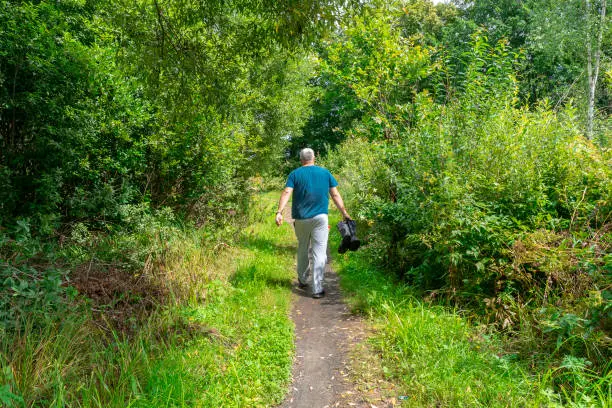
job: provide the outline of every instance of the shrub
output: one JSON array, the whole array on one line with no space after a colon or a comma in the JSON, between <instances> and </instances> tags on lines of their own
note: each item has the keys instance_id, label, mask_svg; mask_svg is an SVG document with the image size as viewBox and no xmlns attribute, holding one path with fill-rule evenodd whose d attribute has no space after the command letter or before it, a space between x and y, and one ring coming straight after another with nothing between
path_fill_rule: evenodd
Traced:
<instances>
[{"instance_id":1,"label":"shrub","mask_svg":"<svg viewBox=\"0 0 612 408\"><path fill-rule=\"evenodd\" d=\"M577 129L575 109L570 105L556 111L545 101L533 107L520 106L516 98L517 88L513 74L514 60L503 41L491 47L484 37L475 35L467 64L466 82L456 98L442 105L426 89L387 107L384 103L368 106L368 117L386 115L383 132L373 129L367 118L353 124L346 132L350 135L328 160L330 167L342 178L349 206L369 229L369 248L376 260L423 290L447 294L453 301L471 305L480 318L495 323L508 332L521 332L521 326L532 325L534 330L514 343L525 352L532 345L549 352L593 359L601 370L609 356L604 342L611 315L604 300L609 296L606 272L609 268L612 177L609 152L588 141ZM352 88L368 87L367 78L365 83L351 84ZM385 96L386 89L377 88Z\"/></svg>"}]
</instances>

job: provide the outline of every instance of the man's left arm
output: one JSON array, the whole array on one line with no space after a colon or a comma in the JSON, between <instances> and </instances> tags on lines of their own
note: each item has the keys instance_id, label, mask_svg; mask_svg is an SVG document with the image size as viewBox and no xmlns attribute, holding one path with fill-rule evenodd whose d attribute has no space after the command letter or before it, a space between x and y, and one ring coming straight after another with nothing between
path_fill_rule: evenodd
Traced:
<instances>
[{"instance_id":1,"label":"man's left arm","mask_svg":"<svg viewBox=\"0 0 612 408\"><path fill-rule=\"evenodd\" d=\"M337 188L338 187L331 187L329 190L332 199L338 209L342 214L345 219L351 219L350 215L349 215L344 206L344 204L341 196Z\"/></svg>"}]
</instances>

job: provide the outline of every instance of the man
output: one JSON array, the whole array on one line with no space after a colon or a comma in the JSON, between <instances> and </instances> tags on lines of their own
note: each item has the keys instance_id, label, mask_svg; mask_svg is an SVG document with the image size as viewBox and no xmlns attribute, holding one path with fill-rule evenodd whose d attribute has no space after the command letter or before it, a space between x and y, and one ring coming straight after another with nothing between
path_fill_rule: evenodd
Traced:
<instances>
[{"instance_id":1,"label":"man","mask_svg":"<svg viewBox=\"0 0 612 408\"><path fill-rule=\"evenodd\" d=\"M292 211L292 217L295 221L294 227L298 243L297 270L298 274L298 283L300 288L306 288L309 269L309 247L311 248L312 260L311 270L313 298L320 298L324 296L323 280L326 261L328 234L328 212L329 194L344 218L350 219L337 188L338 183L328 170L315 165L315 158L314 151L308 147L300 151L301 166L290 173L284 190L281 195L276 216L276 225L281 226L283 219L282 212L293 192Z\"/></svg>"}]
</instances>

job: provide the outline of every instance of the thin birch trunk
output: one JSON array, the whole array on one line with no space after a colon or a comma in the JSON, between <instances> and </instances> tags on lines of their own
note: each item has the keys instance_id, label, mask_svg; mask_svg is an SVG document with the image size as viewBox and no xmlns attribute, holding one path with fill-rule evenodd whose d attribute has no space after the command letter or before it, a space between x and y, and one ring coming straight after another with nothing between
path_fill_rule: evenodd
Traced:
<instances>
[{"instance_id":1,"label":"thin birch trunk","mask_svg":"<svg viewBox=\"0 0 612 408\"><path fill-rule=\"evenodd\" d=\"M600 20L598 30L597 44L595 50L595 59L593 62L593 53L591 36L590 11L591 7L590 0L585 0L586 4L587 32L587 69L589 90L588 97L587 124L587 138L592 140L593 136L594 108L595 100L595 94L599 73L600 66L601 48L606 12L607 0L602 0L602 5L600 11Z\"/></svg>"}]
</instances>

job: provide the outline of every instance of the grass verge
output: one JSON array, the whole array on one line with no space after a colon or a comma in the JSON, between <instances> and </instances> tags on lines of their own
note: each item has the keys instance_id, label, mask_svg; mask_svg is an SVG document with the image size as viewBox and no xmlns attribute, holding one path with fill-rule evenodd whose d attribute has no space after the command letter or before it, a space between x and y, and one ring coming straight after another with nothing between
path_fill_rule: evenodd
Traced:
<instances>
[{"instance_id":1,"label":"grass verge","mask_svg":"<svg viewBox=\"0 0 612 408\"><path fill-rule=\"evenodd\" d=\"M564 406L589 407L603 407L612 406L610 394L611 379L609 375L603 378L596 378L580 391L567 391L554 385L557 370L565 371L569 375L582 375L586 380L589 373L577 367L552 368L543 373L533 374L517 358L516 354L505 352L499 335L485 327L474 327L461 312L421 300L409 287L397 281L369 262L367 250L334 256L334 267L341 277L341 283L352 309L367 316L372 328L368 349L378 356L385 380L394 384L392 397L407 407L556 407ZM366 378L365 368L354 362L359 377ZM331 234L332 250L339 245L337 234Z\"/></svg>"},{"instance_id":2,"label":"grass verge","mask_svg":"<svg viewBox=\"0 0 612 408\"><path fill-rule=\"evenodd\" d=\"M113 305L139 301L116 294L103 310L96 310L89 301L78 302L61 315L49 314L46 320L24 325L18 332L4 333L0 340L0 407L207 407L270 406L282 401L289 383L293 349L293 327L289 316L293 257L288 256L293 240L290 229L277 229L270 218L277 197L265 194L258 197L253 213L262 216L242 231L234 245L220 244L213 247L196 230L167 242L171 248L154 262L147 261L142 275L167 283L166 303L145 308L138 317L114 313ZM127 332L116 329L118 319L124 320L120 326L130 328ZM114 288L121 287L114 278ZM114 321L105 322L109 315Z\"/></svg>"}]
</instances>

